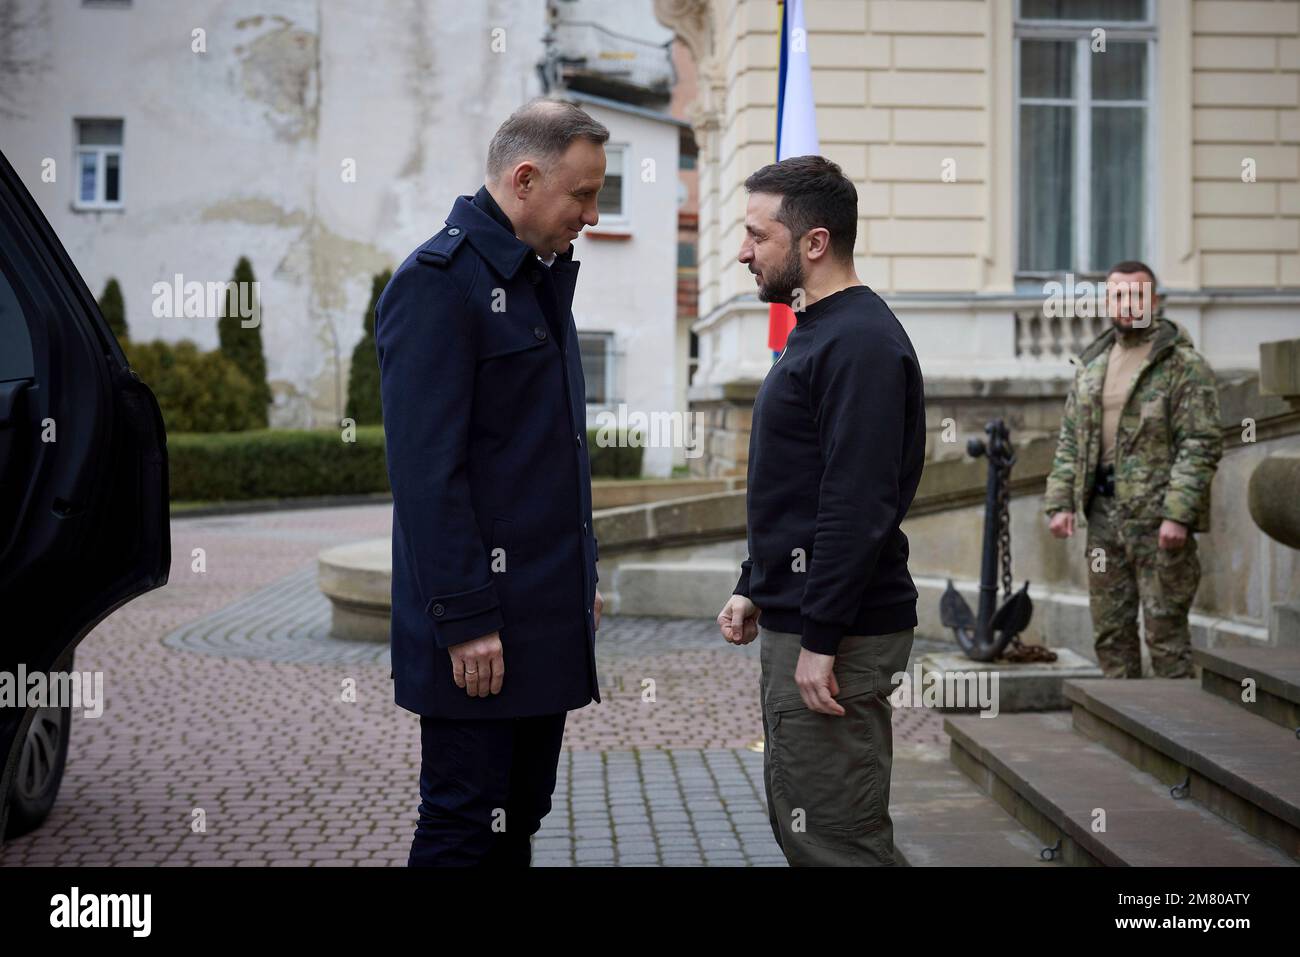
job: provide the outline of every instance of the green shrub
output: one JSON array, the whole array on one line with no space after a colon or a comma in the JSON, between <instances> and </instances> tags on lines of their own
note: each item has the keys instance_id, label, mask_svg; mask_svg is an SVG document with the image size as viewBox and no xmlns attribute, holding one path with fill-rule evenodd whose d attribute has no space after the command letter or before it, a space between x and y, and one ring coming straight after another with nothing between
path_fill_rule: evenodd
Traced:
<instances>
[{"instance_id":1,"label":"green shrub","mask_svg":"<svg viewBox=\"0 0 1300 957\"><path fill-rule=\"evenodd\" d=\"M169 467L172 499L212 501L375 493L389 491L382 427L357 427L354 442L344 442L341 430L299 430L271 429L209 434L175 434L168 437Z\"/></svg>"},{"instance_id":2,"label":"green shrub","mask_svg":"<svg viewBox=\"0 0 1300 957\"><path fill-rule=\"evenodd\" d=\"M641 475L644 448L639 446L635 447L628 444L628 431L618 431L618 444L602 446L598 445L596 436L599 430L589 429L587 433L587 442L592 478L635 478Z\"/></svg>"},{"instance_id":3,"label":"green shrub","mask_svg":"<svg viewBox=\"0 0 1300 957\"><path fill-rule=\"evenodd\" d=\"M253 387L232 363L219 352L201 352L195 343L187 340L174 344L156 340L144 343L124 342L123 347L131 366L154 393L159 402L168 432L223 432L255 428L259 422L258 409L264 410Z\"/></svg>"},{"instance_id":4,"label":"green shrub","mask_svg":"<svg viewBox=\"0 0 1300 957\"><path fill-rule=\"evenodd\" d=\"M240 312L240 302L236 301L232 290L227 290L224 315L218 318L218 332L221 351L253 386L257 400L254 407L255 421L253 427L265 427L268 423L268 410L273 398L267 379L267 370L261 334L261 322L264 317L260 300L252 290L255 279L251 265L246 257L240 257L231 280L236 284L249 284L249 299L252 315L258 317L257 325L245 327Z\"/></svg>"},{"instance_id":5,"label":"green shrub","mask_svg":"<svg viewBox=\"0 0 1300 957\"><path fill-rule=\"evenodd\" d=\"M382 424L380 376L375 339L375 311L379 298L392 275L391 269L373 276L370 301L363 319L363 334L353 351L349 375L346 415L359 425Z\"/></svg>"},{"instance_id":6,"label":"green shrub","mask_svg":"<svg viewBox=\"0 0 1300 957\"><path fill-rule=\"evenodd\" d=\"M125 315L124 302L119 284L115 278L110 278L98 303L100 310L119 343L125 343L128 339L128 331Z\"/></svg>"},{"instance_id":7,"label":"green shrub","mask_svg":"<svg viewBox=\"0 0 1300 957\"><path fill-rule=\"evenodd\" d=\"M222 433L170 433L168 438L171 496L175 501L216 501L380 493L389 491L383 426L361 426L355 429L355 442L344 442L339 430L304 430L264 429ZM638 477L643 449L627 447L598 448L594 444L595 431L588 432L594 478Z\"/></svg>"}]
</instances>

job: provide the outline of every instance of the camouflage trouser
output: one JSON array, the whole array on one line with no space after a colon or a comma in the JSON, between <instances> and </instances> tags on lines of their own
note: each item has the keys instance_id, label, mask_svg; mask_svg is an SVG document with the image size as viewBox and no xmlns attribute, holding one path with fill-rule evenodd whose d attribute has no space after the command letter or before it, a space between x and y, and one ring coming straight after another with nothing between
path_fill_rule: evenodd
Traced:
<instances>
[{"instance_id":1,"label":"camouflage trouser","mask_svg":"<svg viewBox=\"0 0 1300 957\"><path fill-rule=\"evenodd\" d=\"M1140 605L1154 675L1158 677L1193 677L1188 613L1201 577L1195 535L1189 531L1184 547L1172 551L1158 548L1159 523L1124 521L1124 508L1116 499L1095 495L1088 508L1087 557L1090 584L1089 596L1096 655L1106 678L1141 678L1141 662L1137 616Z\"/></svg>"}]
</instances>

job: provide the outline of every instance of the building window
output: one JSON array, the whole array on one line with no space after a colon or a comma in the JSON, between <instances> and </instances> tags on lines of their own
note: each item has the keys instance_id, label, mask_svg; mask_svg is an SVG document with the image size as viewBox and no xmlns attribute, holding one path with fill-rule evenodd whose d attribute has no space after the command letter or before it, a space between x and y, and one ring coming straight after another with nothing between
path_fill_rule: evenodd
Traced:
<instances>
[{"instance_id":1,"label":"building window","mask_svg":"<svg viewBox=\"0 0 1300 957\"><path fill-rule=\"evenodd\" d=\"M604 183L598 195L598 213L600 217L621 221L626 219L624 195L624 169L626 150L625 146L614 146L606 145L606 173Z\"/></svg>"},{"instance_id":2,"label":"building window","mask_svg":"<svg viewBox=\"0 0 1300 957\"><path fill-rule=\"evenodd\" d=\"M1148 259L1154 217L1149 172L1154 141L1151 117L1154 32L1150 0L1020 0L1016 25L1018 142L1018 272L1025 276L1101 273L1118 259Z\"/></svg>"},{"instance_id":3,"label":"building window","mask_svg":"<svg viewBox=\"0 0 1300 957\"><path fill-rule=\"evenodd\" d=\"M103 209L120 208L122 204L121 174L122 168L123 121L118 119L78 119L76 123L77 148L76 153L76 166L77 174L75 207L85 209Z\"/></svg>"},{"instance_id":4,"label":"building window","mask_svg":"<svg viewBox=\"0 0 1300 957\"><path fill-rule=\"evenodd\" d=\"M605 332L585 332L579 332L581 360L585 381L586 401L588 405L610 405L613 401L614 334Z\"/></svg>"}]
</instances>

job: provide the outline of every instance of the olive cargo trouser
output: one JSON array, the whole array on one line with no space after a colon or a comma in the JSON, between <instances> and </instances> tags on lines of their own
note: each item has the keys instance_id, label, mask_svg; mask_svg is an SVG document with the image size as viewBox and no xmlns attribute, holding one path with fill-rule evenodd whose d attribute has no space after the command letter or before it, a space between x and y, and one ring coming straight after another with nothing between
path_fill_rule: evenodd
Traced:
<instances>
[{"instance_id":1,"label":"olive cargo trouser","mask_svg":"<svg viewBox=\"0 0 1300 957\"><path fill-rule=\"evenodd\" d=\"M892 675L905 671L913 642L914 629L880 636L844 636L835 659L834 672L840 693L835 698L845 710L844 716L825 715L806 708L793 678L801 648L799 635L760 628L761 696L764 737L764 781L770 821L777 842L791 866L896 866L889 801L892 760Z\"/></svg>"}]
</instances>

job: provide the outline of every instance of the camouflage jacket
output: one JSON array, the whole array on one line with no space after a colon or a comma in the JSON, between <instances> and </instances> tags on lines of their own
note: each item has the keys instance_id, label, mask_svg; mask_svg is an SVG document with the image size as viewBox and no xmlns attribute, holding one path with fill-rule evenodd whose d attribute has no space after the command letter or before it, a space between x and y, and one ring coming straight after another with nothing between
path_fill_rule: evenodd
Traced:
<instances>
[{"instance_id":1,"label":"camouflage jacket","mask_svg":"<svg viewBox=\"0 0 1300 957\"><path fill-rule=\"evenodd\" d=\"M1119 419L1115 455L1115 495L1131 521L1157 523L1162 519L1172 519L1195 531L1209 531L1210 484L1222 453L1218 391L1213 371L1180 326L1157 315L1151 353L1136 372ZM1045 512L1074 511L1078 525L1086 525L1086 505L1101 452L1102 394L1109 349L1117 335L1112 327L1102 334L1079 356L1074 387L1067 398L1054 460L1047 482L1044 504Z\"/></svg>"}]
</instances>

